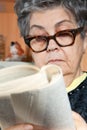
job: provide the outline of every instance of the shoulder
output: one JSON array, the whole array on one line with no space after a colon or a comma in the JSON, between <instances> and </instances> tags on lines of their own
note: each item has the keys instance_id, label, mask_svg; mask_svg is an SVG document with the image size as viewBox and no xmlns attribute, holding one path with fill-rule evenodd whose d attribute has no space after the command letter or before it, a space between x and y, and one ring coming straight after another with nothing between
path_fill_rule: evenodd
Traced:
<instances>
[{"instance_id":1,"label":"shoulder","mask_svg":"<svg viewBox=\"0 0 87 130\"><path fill-rule=\"evenodd\" d=\"M72 110L73 110L79 113L86 121L87 123L87 76L82 83L81 82L79 86L76 86L78 87L68 93L69 98Z\"/></svg>"}]
</instances>

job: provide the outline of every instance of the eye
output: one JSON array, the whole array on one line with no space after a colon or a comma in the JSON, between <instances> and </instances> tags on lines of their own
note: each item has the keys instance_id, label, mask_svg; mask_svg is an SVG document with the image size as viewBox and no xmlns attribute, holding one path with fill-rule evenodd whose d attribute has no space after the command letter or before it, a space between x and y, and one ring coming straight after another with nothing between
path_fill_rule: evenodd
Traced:
<instances>
[{"instance_id":1,"label":"eye","mask_svg":"<svg viewBox=\"0 0 87 130\"><path fill-rule=\"evenodd\" d=\"M60 32L56 34L56 38L65 39L73 39L73 36L71 32Z\"/></svg>"},{"instance_id":2,"label":"eye","mask_svg":"<svg viewBox=\"0 0 87 130\"><path fill-rule=\"evenodd\" d=\"M38 42L45 42L46 40L47 39L43 36L37 36L36 38L35 36L35 41Z\"/></svg>"},{"instance_id":3,"label":"eye","mask_svg":"<svg viewBox=\"0 0 87 130\"><path fill-rule=\"evenodd\" d=\"M69 37L67 36L72 37L72 33L70 32L64 31L60 31L62 32L58 32L56 35L56 37Z\"/></svg>"},{"instance_id":4,"label":"eye","mask_svg":"<svg viewBox=\"0 0 87 130\"><path fill-rule=\"evenodd\" d=\"M58 32L56 35L56 40L62 45L64 45L71 44L73 40L73 36L71 32L63 31L62 32Z\"/></svg>"}]
</instances>

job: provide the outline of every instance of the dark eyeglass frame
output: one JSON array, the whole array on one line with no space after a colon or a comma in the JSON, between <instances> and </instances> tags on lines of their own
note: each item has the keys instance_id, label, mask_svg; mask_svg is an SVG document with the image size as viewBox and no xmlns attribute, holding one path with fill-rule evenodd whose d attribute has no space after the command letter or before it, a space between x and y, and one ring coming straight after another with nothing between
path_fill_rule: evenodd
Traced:
<instances>
[{"instance_id":1,"label":"dark eyeglass frame","mask_svg":"<svg viewBox=\"0 0 87 130\"><path fill-rule=\"evenodd\" d=\"M84 27L78 27L80 28L73 29L69 29L60 31L53 35L49 36L42 36L38 35L40 36L36 36L30 37L29 35L25 37L24 38L25 43L27 44L29 48L31 48L32 51L38 53L42 52L46 50L47 50L49 43L49 41L53 39L57 44L57 45L61 47L65 47L73 45L77 34L81 32L82 31ZM30 41L36 38L41 38L46 40L47 41L46 44L47 44L45 48L39 51L35 51L31 46ZM72 43L71 43L67 45L62 45L59 43L58 42L56 39L56 36L62 34L67 34L67 33L73 36L73 40Z\"/></svg>"}]
</instances>

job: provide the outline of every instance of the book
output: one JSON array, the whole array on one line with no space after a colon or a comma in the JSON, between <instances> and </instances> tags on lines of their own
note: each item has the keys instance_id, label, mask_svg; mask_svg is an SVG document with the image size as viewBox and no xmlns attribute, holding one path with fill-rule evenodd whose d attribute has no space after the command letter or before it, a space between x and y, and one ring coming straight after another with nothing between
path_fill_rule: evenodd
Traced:
<instances>
[{"instance_id":1,"label":"book","mask_svg":"<svg viewBox=\"0 0 87 130\"><path fill-rule=\"evenodd\" d=\"M51 129L56 130L75 130L71 109L69 101L67 94L65 85L62 72L60 67L56 65L49 64L42 67L41 69L36 67L35 65L29 64L25 63L27 64L21 64L8 67L0 69L0 120L1 128L4 129L16 124L23 123L29 123L35 125L33 126L38 126L41 128Z\"/></svg>"}]
</instances>

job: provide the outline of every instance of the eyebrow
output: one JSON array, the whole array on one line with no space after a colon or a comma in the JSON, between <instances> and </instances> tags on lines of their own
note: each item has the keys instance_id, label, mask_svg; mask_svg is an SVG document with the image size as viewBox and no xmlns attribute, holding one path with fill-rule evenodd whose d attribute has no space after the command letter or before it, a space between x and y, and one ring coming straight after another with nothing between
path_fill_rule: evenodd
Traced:
<instances>
[{"instance_id":1,"label":"eyebrow","mask_svg":"<svg viewBox=\"0 0 87 130\"><path fill-rule=\"evenodd\" d=\"M37 25L32 25L30 28L30 30L34 28L38 28L42 30L46 30L45 29L43 26Z\"/></svg>"},{"instance_id":2,"label":"eyebrow","mask_svg":"<svg viewBox=\"0 0 87 130\"><path fill-rule=\"evenodd\" d=\"M63 20L59 22L58 21L55 25L55 28L59 26L64 23L69 23L73 25L73 22L69 20Z\"/></svg>"},{"instance_id":3,"label":"eyebrow","mask_svg":"<svg viewBox=\"0 0 87 130\"><path fill-rule=\"evenodd\" d=\"M61 25L61 24L66 22L69 23L73 24L73 22L69 20L64 20L57 22L54 27L56 28L57 27ZM30 28L31 31L33 28L37 28L43 30L44 30L46 29L42 26L34 24L34 26L33 24Z\"/></svg>"}]
</instances>

